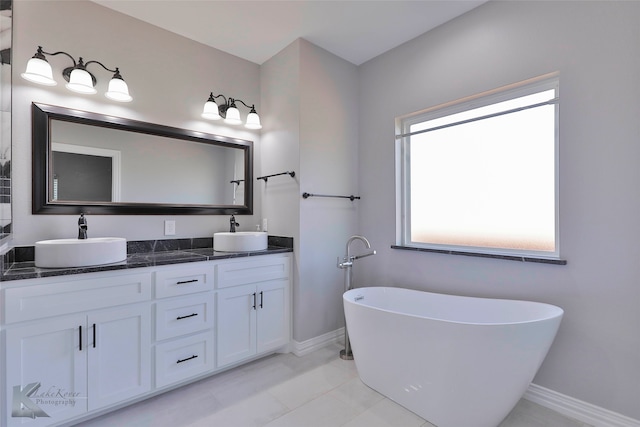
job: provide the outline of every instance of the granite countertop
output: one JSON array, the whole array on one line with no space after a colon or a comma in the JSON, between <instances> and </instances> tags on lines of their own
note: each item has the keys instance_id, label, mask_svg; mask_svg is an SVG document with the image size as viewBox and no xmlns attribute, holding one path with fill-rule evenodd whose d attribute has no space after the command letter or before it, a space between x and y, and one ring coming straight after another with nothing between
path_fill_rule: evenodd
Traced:
<instances>
[{"instance_id":1,"label":"granite countertop","mask_svg":"<svg viewBox=\"0 0 640 427\"><path fill-rule=\"evenodd\" d=\"M117 263L87 267L67 268L39 268L35 266L34 257L35 251L33 246L14 247L8 250L3 256L1 267L0 281L7 281L97 272L130 269L146 267L233 258L257 256L293 252L293 238L274 236L268 236L268 248L264 250L251 252L221 252L213 250L213 238L199 238L135 241L127 241L127 260Z\"/></svg>"}]
</instances>

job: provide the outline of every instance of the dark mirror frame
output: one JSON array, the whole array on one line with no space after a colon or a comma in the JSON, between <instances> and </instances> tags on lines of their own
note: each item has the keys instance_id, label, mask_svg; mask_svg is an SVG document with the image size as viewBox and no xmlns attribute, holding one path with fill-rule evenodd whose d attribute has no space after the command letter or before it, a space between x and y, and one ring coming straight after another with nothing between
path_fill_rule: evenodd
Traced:
<instances>
[{"instance_id":1,"label":"dark mirror frame","mask_svg":"<svg viewBox=\"0 0 640 427\"><path fill-rule=\"evenodd\" d=\"M32 214L97 214L120 215L138 214L147 215L220 215L243 214L249 215L253 213L253 142L184 129L67 108L37 103L32 103L32 135L33 151ZM48 196L51 165L51 151L50 136L52 120L57 120L121 130L208 144L244 149L244 197L244 205L218 205L143 203L120 202L116 203L74 202L51 201Z\"/></svg>"}]
</instances>

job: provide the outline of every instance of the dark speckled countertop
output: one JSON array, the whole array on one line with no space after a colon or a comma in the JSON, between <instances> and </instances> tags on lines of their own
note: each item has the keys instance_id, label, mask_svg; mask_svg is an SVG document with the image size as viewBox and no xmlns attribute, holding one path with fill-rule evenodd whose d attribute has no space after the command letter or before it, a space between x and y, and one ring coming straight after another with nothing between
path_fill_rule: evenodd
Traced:
<instances>
[{"instance_id":1,"label":"dark speckled countertop","mask_svg":"<svg viewBox=\"0 0 640 427\"><path fill-rule=\"evenodd\" d=\"M86 273L147 267L243 257L250 257L291 252L293 251L293 238L288 237L268 236L268 246L266 250L250 252L221 252L213 250L213 238L196 238L141 241L127 241L127 259L123 262L88 267L68 268L41 268L35 267L34 258L35 251L33 246L15 247L8 250L3 256L1 267L0 281L6 281L79 274Z\"/></svg>"}]
</instances>

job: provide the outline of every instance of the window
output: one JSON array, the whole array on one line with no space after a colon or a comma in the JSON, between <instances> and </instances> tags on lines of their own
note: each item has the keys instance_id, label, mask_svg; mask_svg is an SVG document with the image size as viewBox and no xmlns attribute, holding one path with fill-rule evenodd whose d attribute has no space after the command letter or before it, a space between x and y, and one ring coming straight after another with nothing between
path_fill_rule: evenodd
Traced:
<instances>
[{"instance_id":1,"label":"window","mask_svg":"<svg viewBox=\"0 0 640 427\"><path fill-rule=\"evenodd\" d=\"M548 78L459 101L399 119L401 134L397 136L398 192L398 244L405 247L483 254L512 255L523 257L558 258L558 200L557 196L558 146L558 78Z\"/></svg>"}]
</instances>

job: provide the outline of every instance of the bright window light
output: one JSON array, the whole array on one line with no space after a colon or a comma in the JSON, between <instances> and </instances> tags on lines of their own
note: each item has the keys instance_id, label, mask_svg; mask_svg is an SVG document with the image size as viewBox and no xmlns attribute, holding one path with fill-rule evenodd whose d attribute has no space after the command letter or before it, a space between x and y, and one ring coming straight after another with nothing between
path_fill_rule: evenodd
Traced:
<instances>
[{"instance_id":1,"label":"bright window light","mask_svg":"<svg viewBox=\"0 0 640 427\"><path fill-rule=\"evenodd\" d=\"M488 253L558 257L557 226L557 79L540 84L457 104L454 109L437 109L403 120L401 167L402 171L401 187L402 201L401 219L402 235L400 245Z\"/></svg>"}]
</instances>

